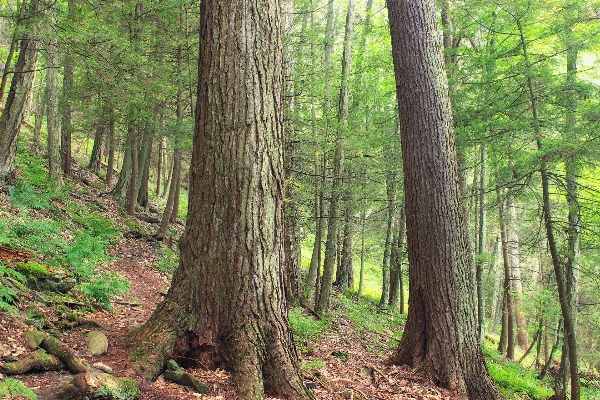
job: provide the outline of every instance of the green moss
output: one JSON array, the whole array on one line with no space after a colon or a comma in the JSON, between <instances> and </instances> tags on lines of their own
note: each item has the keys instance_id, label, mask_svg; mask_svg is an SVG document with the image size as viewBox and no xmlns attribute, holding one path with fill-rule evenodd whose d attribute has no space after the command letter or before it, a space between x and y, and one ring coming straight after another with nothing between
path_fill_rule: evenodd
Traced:
<instances>
[{"instance_id":1,"label":"green moss","mask_svg":"<svg viewBox=\"0 0 600 400\"><path fill-rule=\"evenodd\" d=\"M315 360L307 363L301 366L301 370L304 372L311 374L315 374L316 370L326 367L326 365L324 361L320 360Z\"/></svg>"},{"instance_id":2,"label":"green moss","mask_svg":"<svg viewBox=\"0 0 600 400\"><path fill-rule=\"evenodd\" d=\"M127 378L119 378L111 377L112 382L102 385L94 394L94 399L102 399L125 400L134 400L140 397L140 392L138 384L135 380Z\"/></svg>"},{"instance_id":3,"label":"green moss","mask_svg":"<svg viewBox=\"0 0 600 400\"><path fill-rule=\"evenodd\" d=\"M41 278L47 277L51 277L52 275L51 271L48 270L48 268L40 264L33 262L28 262L24 263L17 263L17 267L19 271L28 277Z\"/></svg>"}]
</instances>

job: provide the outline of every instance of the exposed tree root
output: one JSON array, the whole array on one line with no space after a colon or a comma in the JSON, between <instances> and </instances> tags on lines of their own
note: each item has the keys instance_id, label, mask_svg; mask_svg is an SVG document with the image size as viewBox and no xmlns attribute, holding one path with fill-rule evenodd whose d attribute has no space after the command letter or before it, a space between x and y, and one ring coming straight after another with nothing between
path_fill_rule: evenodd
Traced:
<instances>
[{"instance_id":1,"label":"exposed tree root","mask_svg":"<svg viewBox=\"0 0 600 400\"><path fill-rule=\"evenodd\" d=\"M7 375L15 375L24 374L30 371L57 371L62 369L63 365L61 361L52 355L41 349L40 349L15 362L0 363L0 371Z\"/></svg>"}]
</instances>

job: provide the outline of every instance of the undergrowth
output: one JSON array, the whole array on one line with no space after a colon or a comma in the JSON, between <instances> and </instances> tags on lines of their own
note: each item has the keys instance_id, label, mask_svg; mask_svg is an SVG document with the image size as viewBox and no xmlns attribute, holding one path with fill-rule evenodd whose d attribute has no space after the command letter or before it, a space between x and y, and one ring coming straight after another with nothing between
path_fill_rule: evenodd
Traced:
<instances>
[{"instance_id":1,"label":"undergrowth","mask_svg":"<svg viewBox=\"0 0 600 400\"><path fill-rule=\"evenodd\" d=\"M10 281L15 280L22 283L26 281L26 277L20 273L0 263L0 310L5 310L17 315L16 304L18 300L18 292L13 288L14 284Z\"/></svg>"},{"instance_id":2,"label":"undergrowth","mask_svg":"<svg viewBox=\"0 0 600 400\"><path fill-rule=\"evenodd\" d=\"M107 249L121 233L116 224L103 216L91 206L78 204L70 200L69 190L75 190L67 185L59 188L50 180L40 158L23 151L19 154L17 167L21 171L17 185L9 187L11 207L19 209L17 213L4 213L10 217L0 219L0 244L8 245L13 248L31 253L34 259L54 268L64 270L77 280L79 292L84 294L88 300L110 309L109 297L127 291L130 283L115 273L101 271L99 267L105 265L114 258L108 254ZM14 311L15 293L3 285L0 289L0 308ZM5 269L0 271L0 277L13 273Z\"/></svg>"},{"instance_id":3,"label":"undergrowth","mask_svg":"<svg viewBox=\"0 0 600 400\"><path fill-rule=\"evenodd\" d=\"M508 360L504 358L499 354L491 343L486 341L482 346L486 359L489 372L491 376L498 386L502 396L507 399L544 399L552 395L553 391L546 386L543 381L536 378L536 372L525 368L520 363Z\"/></svg>"},{"instance_id":4,"label":"undergrowth","mask_svg":"<svg viewBox=\"0 0 600 400\"><path fill-rule=\"evenodd\" d=\"M8 378L0 381L0 398L3 399L19 398L30 399L34 399L34 400L38 398L36 394L22 382L16 379Z\"/></svg>"}]
</instances>

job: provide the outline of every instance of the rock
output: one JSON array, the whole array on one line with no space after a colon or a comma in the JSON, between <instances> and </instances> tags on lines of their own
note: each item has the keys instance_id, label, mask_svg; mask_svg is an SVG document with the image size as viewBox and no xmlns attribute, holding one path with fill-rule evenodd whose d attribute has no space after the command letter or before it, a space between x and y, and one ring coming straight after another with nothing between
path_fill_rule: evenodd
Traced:
<instances>
[{"instance_id":1,"label":"rock","mask_svg":"<svg viewBox=\"0 0 600 400\"><path fill-rule=\"evenodd\" d=\"M109 366L105 364L100 362L95 362L97 363L92 364L92 367L97 369L103 372L111 374L113 373L113 369Z\"/></svg>"},{"instance_id":2,"label":"rock","mask_svg":"<svg viewBox=\"0 0 600 400\"><path fill-rule=\"evenodd\" d=\"M45 337L44 333L37 330L32 330L25 332L24 335L27 340L27 348L31 350L34 350L39 347L39 346Z\"/></svg>"},{"instance_id":3,"label":"rock","mask_svg":"<svg viewBox=\"0 0 600 400\"><path fill-rule=\"evenodd\" d=\"M108 346L108 340L106 336L102 332L96 331L90 331L87 336L89 344L89 351L91 355L101 355L107 352Z\"/></svg>"},{"instance_id":4,"label":"rock","mask_svg":"<svg viewBox=\"0 0 600 400\"><path fill-rule=\"evenodd\" d=\"M0 380L4 380L5 379L4 375L0 373Z\"/></svg>"},{"instance_id":5,"label":"rock","mask_svg":"<svg viewBox=\"0 0 600 400\"><path fill-rule=\"evenodd\" d=\"M138 384L135 380L127 378L117 378L110 374L99 372L90 372L76 375L69 381L62 385L53 392L53 396L58 399L81 399L88 398L92 399L117 400L135 400L139 398L140 392Z\"/></svg>"}]
</instances>

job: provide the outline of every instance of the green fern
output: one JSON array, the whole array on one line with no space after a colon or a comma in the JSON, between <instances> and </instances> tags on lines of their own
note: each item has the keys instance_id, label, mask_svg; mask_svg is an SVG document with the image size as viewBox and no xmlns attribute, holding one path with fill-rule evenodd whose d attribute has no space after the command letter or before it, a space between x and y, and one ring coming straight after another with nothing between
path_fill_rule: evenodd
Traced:
<instances>
[{"instance_id":1,"label":"green fern","mask_svg":"<svg viewBox=\"0 0 600 400\"><path fill-rule=\"evenodd\" d=\"M18 380L10 378L0 381L0 399L9 398L7 399L13 398L22 397L26 399L30 399L37 400L38 398L36 394L22 382Z\"/></svg>"},{"instance_id":2,"label":"green fern","mask_svg":"<svg viewBox=\"0 0 600 400\"><path fill-rule=\"evenodd\" d=\"M110 301L110 297L116 295L121 294L129 290L130 282L126 279L119 277L117 273L113 271L109 271L93 279L92 282L82 284L82 291L95 301L101 304L106 309L110 311L112 309Z\"/></svg>"},{"instance_id":3,"label":"green fern","mask_svg":"<svg viewBox=\"0 0 600 400\"><path fill-rule=\"evenodd\" d=\"M39 193L33 185L28 182L22 182L14 187L9 185L9 198L12 206L22 208L45 209L53 209L50 199L47 193Z\"/></svg>"},{"instance_id":4,"label":"green fern","mask_svg":"<svg viewBox=\"0 0 600 400\"><path fill-rule=\"evenodd\" d=\"M7 278L12 278L18 280L16 281L24 282L26 281L26 277L20 273L5 266L0 263L0 309L8 311L14 314L18 312L15 306L18 300L18 295L15 290L5 283Z\"/></svg>"}]
</instances>

